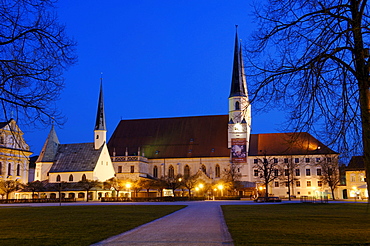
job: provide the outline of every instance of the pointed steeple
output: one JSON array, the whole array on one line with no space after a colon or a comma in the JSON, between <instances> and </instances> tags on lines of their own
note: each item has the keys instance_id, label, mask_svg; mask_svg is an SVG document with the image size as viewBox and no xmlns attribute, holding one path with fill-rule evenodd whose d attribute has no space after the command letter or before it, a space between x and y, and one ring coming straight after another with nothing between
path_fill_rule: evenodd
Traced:
<instances>
[{"instance_id":1,"label":"pointed steeple","mask_svg":"<svg viewBox=\"0 0 370 246\"><path fill-rule=\"evenodd\" d=\"M58 149L60 143L57 136L54 126L53 124L52 127L46 140L43 147L41 152L36 162L53 162Z\"/></svg>"},{"instance_id":2,"label":"pointed steeple","mask_svg":"<svg viewBox=\"0 0 370 246\"><path fill-rule=\"evenodd\" d=\"M103 90L102 83L102 79L101 77L100 91L98 103L98 106L96 120L94 132L94 147L95 149L99 149L103 144L106 144L106 132L107 132L106 128L105 115L104 107Z\"/></svg>"},{"instance_id":3,"label":"pointed steeple","mask_svg":"<svg viewBox=\"0 0 370 246\"><path fill-rule=\"evenodd\" d=\"M103 91L102 84L102 77L101 79L100 92L98 104L97 114L96 119L95 130L106 130L105 114L104 107Z\"/></svg>"},{"instance_id":4,"label":"pointed steeple","mask_svg":"<svg viewBox=\"0 0 370 246\"><path fill-rule=\"evenodd\" d=\"M235 44L234 51L234 55L233 66L232 77L231 88L229 97L240 96L247 96L246 85L246 78L245 80L243 61L242 54L242 50L239 44L237 29L237 24L236 27Z\"/></svg>"}]
</instances>

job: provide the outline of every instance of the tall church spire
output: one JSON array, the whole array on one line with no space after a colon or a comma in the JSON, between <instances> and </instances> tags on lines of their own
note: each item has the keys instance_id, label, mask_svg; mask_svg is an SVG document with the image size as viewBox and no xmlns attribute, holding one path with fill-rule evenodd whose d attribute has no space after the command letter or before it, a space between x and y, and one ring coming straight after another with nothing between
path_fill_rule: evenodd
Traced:
<instances>
[{"instance_id":1,"label":"tall church spire","mask_svg":"<svg viewBox=\"0 0 370 246\"><path fill-rule=\"evenodd\" d=\"M245 148L247 152L249 148L250 133L251 123L251 107L248 96L245 73L244 72L242 49L239 42L237 30L236 29L234 52L233 67L231 83L231 88L229 98L229 112L228 135L228 147L231 148L233 141L241 141L246 143Z\"/></svg>"},{"instance_id":2,"label":"tall church spire","mask_svg":"<svg viewBox=\"0 0 370 246\"><path fill-rule=\"evenodd\" d=\"M100 91L98 103L98 106L96 120L94 132L95 137L94 140L94 145L95 149L99 149L105 142L106 144L106 129L105 114L104 107L103 90L102 79L101 77Z\"/></svg>"},{"instance_id":3,"label":"tall church spire","mask_svg":"<svg viewBox=\"0 0 370 246\"><path fill-rule=\"evenodd\" d=\"M237 30L236 31L235 39L234 56L233 64L232 79L231 88L229 97L240 96L247 96L246 83L244 72L243 60L242 55L242 50L240 46L239 47L239 42Z\"/></svg>"},{"instance_id":4,"label":"tall church spire","mask_svg":"<svg viewBox=\"0 0 370 246\"><path fill-rule=\"evenodd\" d=\"M100 93L98 102L98 106L96 119L95 130L106 130L105 116L104 105L103 93L102 82L102 78L101 80L100 89Z\"/></svg>"}]
</instances>

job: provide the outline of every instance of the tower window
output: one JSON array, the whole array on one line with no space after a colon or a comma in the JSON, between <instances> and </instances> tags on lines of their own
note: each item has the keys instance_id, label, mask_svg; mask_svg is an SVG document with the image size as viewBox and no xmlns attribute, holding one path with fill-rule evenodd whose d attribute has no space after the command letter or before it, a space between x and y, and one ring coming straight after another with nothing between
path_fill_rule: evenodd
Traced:
<instances>
[{"instance_id":1,"label":"tower window","mask_svg":"<svg viewBox=\"0 0 370 246\"><path fill-rule=\"evenodd\" d=\"M96 135L96 139L99 139L99 135Z\"/></svg>"},{"instance_id":2,"label":"tower window","mask_svg":"<svg viewBox=\"0 0 370 246\"><path fill-rule=\"evenodd\" d=\"M238 100L235 104L235 110L240 110L240 104Z\"/></svg>"}]
</instances>

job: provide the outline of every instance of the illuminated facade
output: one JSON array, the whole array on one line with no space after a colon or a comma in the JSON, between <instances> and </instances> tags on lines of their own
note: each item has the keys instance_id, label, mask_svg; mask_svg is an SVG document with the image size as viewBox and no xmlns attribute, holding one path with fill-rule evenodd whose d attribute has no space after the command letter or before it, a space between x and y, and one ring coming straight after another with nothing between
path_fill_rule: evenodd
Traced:
<instances>
[{"instance_id":1,"label":"illuminated facade","mask_svg":"<svg viewBox=\"0 0 370 246\"><path fill-rule=\"evenodd\" d=\"M23 138L23 132L19 128L16 123L16 122L13 118L6 122L0 122L0 180L16 180L22 183L28 183L29 156L33 153L29 151L29 147Z\"/></svg>"},{"instance_id":2,"label":"illuminated facade","mask_svg":"<svg viewBox=\"0 0 370 246\"><path fill-rule=\"evenodd\" d=\"M348 198L357 199L364 199L369 197L367 189L365 170L363 156L353 156L345 170L346 180L347 194Z\"/></svg>"}]
</instances>

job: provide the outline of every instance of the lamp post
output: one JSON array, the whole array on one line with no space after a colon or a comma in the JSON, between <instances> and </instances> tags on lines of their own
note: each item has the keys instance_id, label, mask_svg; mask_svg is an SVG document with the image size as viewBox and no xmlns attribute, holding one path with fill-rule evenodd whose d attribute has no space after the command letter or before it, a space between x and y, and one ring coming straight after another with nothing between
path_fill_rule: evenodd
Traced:
<instances>
[{"instance_id":1,"label":"lamp post","mask_svg":"<svg viewBox=\"0 0 370 246\"><path fill-rule=\"evenodd\" d=\"M223 197L223 190L224 186L221 184L219 184L217 188L220 190L221 190L221 197Z\"/></svg>"},{"instance_id":2,"label":"lamp post","mask_svg":"<svg viewBox=\"0 0 370 246\"><path fill-rule=\"evenodd\" d=\"M131 197L130 189L131 187L131 183L128 182L128 184L127 182L125 186L128 191L128 197L132 198Z\"/></svg>"}]
</instances>

